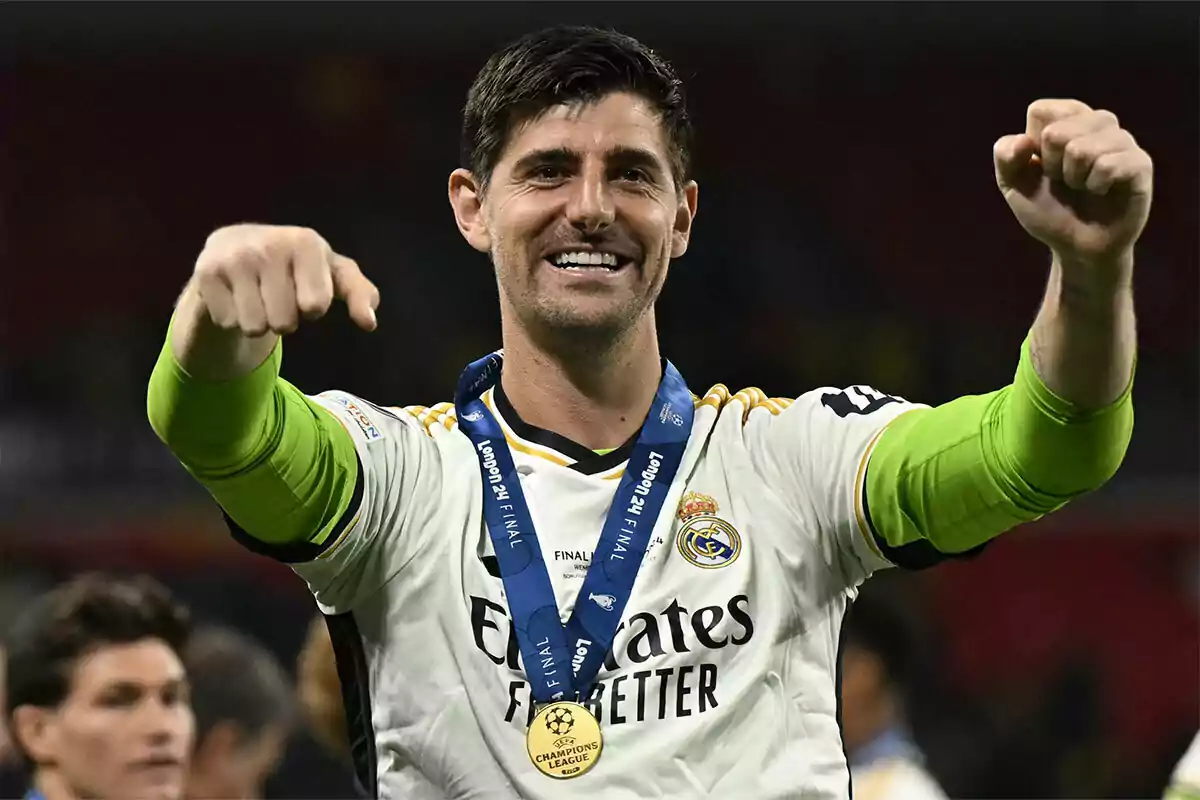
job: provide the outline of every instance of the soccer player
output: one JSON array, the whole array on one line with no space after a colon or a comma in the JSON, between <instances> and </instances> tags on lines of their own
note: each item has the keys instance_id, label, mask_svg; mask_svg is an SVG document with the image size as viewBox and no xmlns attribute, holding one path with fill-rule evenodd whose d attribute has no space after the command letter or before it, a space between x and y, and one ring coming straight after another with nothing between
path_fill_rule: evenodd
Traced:
<instances>
[{"instance_id":1,"label":"soccer player","mask_svg":"<svg viewBox=\"0 0 1200 800\"><path fill-rule=\"evenodd\" d=\"M842 733L848 756L855 800L948 800L934 778L923 768L923 757L907 731L900 689L906 681L912 661L912 646L904 621L880 599L859 596L849 614L843 637L841 697L842 701Z\"/></svg>"},{"instance_id":2,"label":"soccer player","mask_svg":"<svg viewBox=\"0 0 1200 800\"><path fill-rule=\"evenodd\" d=\"M280 764L296 712L292 683L276 658L259 643L233 630L218 626L207 626L196 629L184 652L184 663L192 689L192 705L196 719L196 743L186 795L193 800L234 800L263 797L265 782Z\"/></svg>"},{"instance_id":3,"label":"soccer player","mask_svg":"<svg viewBox=\"0 0 1200 800\"><path fill-rule=\"evenodd\" d=\"M160 585L146 577L121 581L91 574L58 586L35 601L16 621L7 640L6 717L9 721L14 744L32 776L27 800L133 800L178 800L183 794L195 727L180 653L191 630L187 611Z\"/></svg>"},{"instance_id":4,"label":"soccer player","mask_svg":"<svg viewBox=\"0 0 1200 800\"><path fill-rule=\"evenodd\" d=\"M1131 432L1134 319L1131 292L1133 249L1150 207L1151 160L1113 115L1073 100L1040 100L1029 106L1023 130L995 143L995 178L1017 221L1052 252L1048 289L1025 345L1013 342L1014 379L1008 387L929 408L861 386L814 389L792 400L718 385L695 394L659 351L654 306L672 261L686 252L699 196L690 172L691 130L679 79L667 62L632 37L568 26L528 35L492 56L470 87L463 116L463 162L447 182L454 218L467 244L489 258L497 279L503 349L466 366L452 403L388 408L339 391L308 398L280 377L280 336L342 299L361 328L375 329L379 293L355 263L310 229L245 224L219 229L208 238L180 300L149 387L148 414L157 433L221 504L245 546L293 564L331 620L335 649L348 663L352 750L372 793L403 798L847 797L850 779L837 720L836 665L841 618L863 579L890 565L914 568L979 550L988 540L1103 484L1119 467ZM424 340L391 358L396 370L438 345Z\"/></svg>"}]
</instances>

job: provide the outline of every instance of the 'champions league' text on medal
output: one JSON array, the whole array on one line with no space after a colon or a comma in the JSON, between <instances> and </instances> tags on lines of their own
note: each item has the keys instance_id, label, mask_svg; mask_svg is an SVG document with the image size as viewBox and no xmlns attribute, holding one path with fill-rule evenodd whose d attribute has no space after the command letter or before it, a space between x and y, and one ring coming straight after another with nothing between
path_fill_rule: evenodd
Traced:
<instances>
[{"instance_id":1,"label":"'champions league' text on medal","mask_svg":"<svg viewBox=\"0 0 1200 800\"><path fill-rule=\"evenodd\" d=\"M606 672L630 669L673 651L680 654L747 645L755 631L747 595L736 595L723 606L713 605L690 610L674 600L657 614L643 612L635 614L617 628L618 632L627 626L634 632L621 649L606 655L603 667ZM579 701L603 723L614 725L657 718L684 717L718 707L718 664L703 661L699 663L629 672L596 682L586 698ZM504 605L486 598L471 596L471 621L476 647L499 667L522 670L519 645ZM535 711L527 681L517 680L509 682L506 721L512 721L523 708L526 726L532 721Z\"/></svg>"},{"instance_id":2,"label":"'champions league' text on medal","mask_svg":"<svg viewBox=\"0 0 1200 800\"><path fill-rule=\"evenodd\" d=\"M576 764L580 764L587 761L595 751L600 748L600 744L596 742L588 742L583 744L565 746L561 749L545 753L540 753L534 757L535 764L544 765L549 769L554 770Z\"/></svg>"}]
</instances>

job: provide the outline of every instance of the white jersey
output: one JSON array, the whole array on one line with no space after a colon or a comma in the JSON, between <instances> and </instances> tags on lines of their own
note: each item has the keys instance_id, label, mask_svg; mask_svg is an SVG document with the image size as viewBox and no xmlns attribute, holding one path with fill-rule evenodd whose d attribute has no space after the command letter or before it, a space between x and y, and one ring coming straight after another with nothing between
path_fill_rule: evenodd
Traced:
<instances>
[{"instance_id":1,"label":"white jersey","mask_svg":"<svg viewBox=\"0 0 1200 800\"><path fill-rule=\"evenodd\" d=\"M933 778L919 765L903 758L885 758L862 767L853 767L852 772L854 800L947 800L947 796Z\"/></svg>"},{"instance_id":2,"label":"white jersey","mask_svg":"<svg viewBox=\"0 0 1200 800\"><path fill-rule=\"evenodd\" d=\"M331 625L346 686L350 726L362 732L354 747L367 785L384 798L531 798L561 800L572 798L848 798L850 779L840 734L837 679L840 629L846 606L868 574L889 564L875 545L861 498L871 445L888 422L915 405L863 388L813 390L794 401L768 398L755 388L732 394L718 385L697 399L692 433L610 651L587 702L603 726L604 752L592 770L574 779L553 779L536 770L526 753L525 732L535 710L483 516L481 475L472 442L457 428L453 404L385 410L338 391L314 398L352 433L361 463L358 499L343 530L330 536L319 556L292 566L308 583ZM628 447L603 456L521 422L493 388L482 396L506 434L564 622L577 602L604 602L577 596L628 456Z\"/></svg>"},{"instance_id":3,"label":"white jersey","mask_svg":"<svg viewBox=\"0 0 1200 800\"><path fill-rule=\"evenodd\" d=\"M1194 739L1176 767L1172 775L1170 784L1164 796L1166 800L1194 800L1200 796L1200 733Z\"/></svg>"}]
</instances>

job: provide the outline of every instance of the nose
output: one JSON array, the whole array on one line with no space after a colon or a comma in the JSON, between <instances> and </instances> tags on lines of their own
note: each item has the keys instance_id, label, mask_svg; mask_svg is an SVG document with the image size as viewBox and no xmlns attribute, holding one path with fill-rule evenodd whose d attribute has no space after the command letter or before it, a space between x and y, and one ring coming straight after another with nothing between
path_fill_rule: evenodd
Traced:
<instances>
[{"instance_id":1,"label":"nose","mask_svg":"<svg viewBox=\"0 0 1200 800\"><path fill-rule=\"evenodd\" d=\"M615 216L614 201L601 164L588 164L574 183L573 192L567 206L567 218L573 227L584 234L594 234L604 230L612 224Z\"/></svg>"},{"instance_id":2,"label":"nose","mask_svg":"<svg viewBox=\"0 0 1200 800\"><path fill-rule=\"evenodd\" d=\"M182 739L187 739L193 727L193 717L191 709L185 704L156 702L147 703L142 717L143 731L148 742L155 746L164 746L173 744Z\"/></svg>"}]
</instances>

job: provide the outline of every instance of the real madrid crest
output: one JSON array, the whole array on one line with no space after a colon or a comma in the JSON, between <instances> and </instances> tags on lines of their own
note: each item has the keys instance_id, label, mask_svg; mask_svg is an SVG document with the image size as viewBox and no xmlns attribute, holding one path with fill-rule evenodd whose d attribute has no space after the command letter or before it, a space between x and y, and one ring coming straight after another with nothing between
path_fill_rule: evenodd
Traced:
<instances>
[{"instance_id":1,"label":"real madrid crest","mask_svg":"<svg viewBox=\"0 0 1200 800\"><path fill-rule=\"evenodd\" d=\"M681 499L677 513L682 525L677 536L677 544L680 554L691 563L701 568L712 569L726 566L736 560L741 551L741 538L736 529L728 522L716 516L720 509L715 499L709 496L689 491Z\"/></svg>"}]
</instances>

